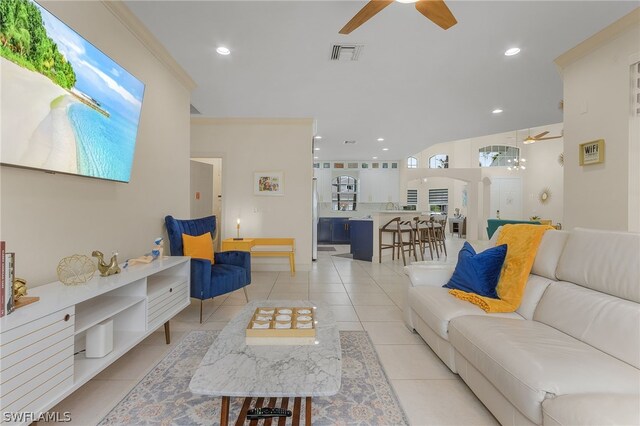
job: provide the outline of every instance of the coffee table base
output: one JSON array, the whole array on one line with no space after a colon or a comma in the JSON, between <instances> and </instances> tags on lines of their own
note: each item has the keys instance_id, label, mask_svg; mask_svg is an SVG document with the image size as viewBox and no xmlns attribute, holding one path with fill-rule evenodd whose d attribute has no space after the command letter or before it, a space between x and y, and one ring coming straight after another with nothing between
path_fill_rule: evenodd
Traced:
<instances>
[{"instance_id":1,"label":"coffee table base","mask_svg":"<svg viewBox=\"0 0 640 426\"><path fill-rule=\"evenodd\" d=\"M292 398L282 397L281 402L278 408L288 409L289 399L293 399L292 420L291 426L299 426L300 422L302 399L304 398L298 397ZM220 422L221 426L228 426L229 422L229 417L230 397L223 395L221 406L221 418ZM250 420L250 426L257 426L259 421L263 421L263 426L269 426L277 424L279 426L285 426L287 421L288 417L275 417L262 420ZM238 426L244 425L247 420L246 416L248 411L251 407L253 397L246 397L243 404L241 411L235 425ZM258 408L267 407L272 408L276 407L277 397L266 398L262 397L257 397L253 408ZM312 397L305 397L305 426L311 426L312 401ZM265 405L265 398L267 401Z\"/></svg>"}]
</instances>

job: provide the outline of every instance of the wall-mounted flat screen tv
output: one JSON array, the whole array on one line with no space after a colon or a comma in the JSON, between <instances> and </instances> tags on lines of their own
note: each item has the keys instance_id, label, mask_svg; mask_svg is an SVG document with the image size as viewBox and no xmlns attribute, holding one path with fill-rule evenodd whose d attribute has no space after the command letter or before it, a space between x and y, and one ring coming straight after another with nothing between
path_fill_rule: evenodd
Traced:
<instances>
[{"instance_id":1,"label":"wall-mounted flat screen tv","mask_svg":"<svg viewBox=\"0 0 640 426\"><path fill-rule=\"evenodd\" d=\"M144 91L144 84L37 3L30 0L0 0L0 33L1 103L0 164L128 182L130 178Z\"/></svg>"}]
</instances>

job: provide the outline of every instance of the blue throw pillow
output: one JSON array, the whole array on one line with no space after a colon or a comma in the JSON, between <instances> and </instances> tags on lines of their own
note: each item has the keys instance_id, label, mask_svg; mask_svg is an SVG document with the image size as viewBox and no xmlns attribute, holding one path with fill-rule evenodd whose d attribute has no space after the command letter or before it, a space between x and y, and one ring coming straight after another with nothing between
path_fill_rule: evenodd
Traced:
<instances>
[{"instance_id":1,"label":"blue throw pillow","mask_svg":"<svg viewBox=\"0 0 640 426\"><path fill-rule=\"evenodd\" d=\"M507 245L505 244L488 249L478 254L468 242L465 242L463 247L460 251L458 257L458 261L454 272L449 282L443 286L452 289L456 289L477 294L482 296L499 299L496 289L507 251Z\"/></svg>"}]
</instances>

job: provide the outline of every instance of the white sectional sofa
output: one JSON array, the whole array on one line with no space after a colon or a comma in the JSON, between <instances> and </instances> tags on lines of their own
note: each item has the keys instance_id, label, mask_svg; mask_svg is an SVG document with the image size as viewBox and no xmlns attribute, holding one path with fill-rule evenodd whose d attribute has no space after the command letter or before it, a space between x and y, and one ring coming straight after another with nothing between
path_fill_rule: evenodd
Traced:
<instances>
[{"instance_id":1,"label":"white sectional sofa","mask_svg":"<svg viewBox=\"0 0 640 426\"><path fill-rule=\"evenodd\" d=\"M488 314L473 304L455 298L443 287L453 272L453 266L412 265L405 268L411 280L405 310L406 324L418 333L453 372L459 374L470 388L503 425L513 425L640 424L640 234L597 231L578 228L571 232L547 231L538 250L521 305L515 313Z\"/></svg>"}]
</instances>

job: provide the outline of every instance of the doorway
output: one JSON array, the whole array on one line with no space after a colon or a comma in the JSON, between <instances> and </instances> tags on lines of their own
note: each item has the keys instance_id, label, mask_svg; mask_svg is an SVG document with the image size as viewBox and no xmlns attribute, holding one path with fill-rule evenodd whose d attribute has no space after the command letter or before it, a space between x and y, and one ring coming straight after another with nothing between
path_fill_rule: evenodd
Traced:
<instances>
[{"instance_id":1,"label":"doorway","mask_svg":"<svg viewBox=\"0 0 640 426\"><path fill-rule=\"evenodd\" d=\"M220 238L216 238L220 235L220 225L222 221L222 158L213 157L209 158L198 157L196 158L191 158L191 163L190 203L190 214L192 218L204 217L211 215L216 216L217 230L217 235L213 236L215 239L215 249L220 251Z\"/></svg>"}]
</instances>

